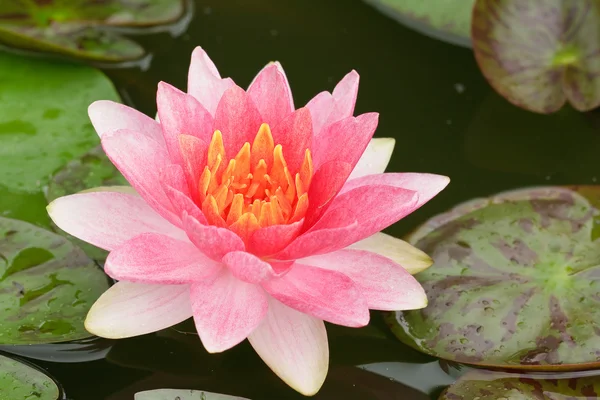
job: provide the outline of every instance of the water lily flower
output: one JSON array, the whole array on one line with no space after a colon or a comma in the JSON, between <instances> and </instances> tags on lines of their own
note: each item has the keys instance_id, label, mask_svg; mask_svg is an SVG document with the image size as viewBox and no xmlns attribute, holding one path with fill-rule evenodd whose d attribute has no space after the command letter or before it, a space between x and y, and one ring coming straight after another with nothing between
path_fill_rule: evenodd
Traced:
<instances>
[{"instance_id":1,"label":"water lily flower","mask_svg":"<svg viewBox=\"0 0 600 400\"><path fill-rule=\"evenodd\" d=\"M402 310L426 307L427 299L423 289L406 269L422 269L431 262L425 255L401 241L378 232L422 206L450 182L446 176L415 173L384 173L394 146L394 139L372 139L379 119L375 112L353 117L359 78L354 70L344 77L331 94L323 91L301 108L295 109L288 81L280 63L271 63L261 70L245 92L229 78L221 78L213 62L200 47L193 51L186 93L162 81L157 90L158 119L151 118L129 107L109 101L98 101L89 106L89 115L108 157L127 179L133 188L102 188L59 198L48 206L49 215L61 229L109 252L104 271L118 282L99 298L87 315L86 328L90 333L109 338L123 338L158 331L193 317L200 339L208 352L223 352L247 338L258 354L279 377L296 390L309 396L317 392L326 378L329 354L324 321L357 328L369 323L369 310Z\"/></svg>"}]
</instances>

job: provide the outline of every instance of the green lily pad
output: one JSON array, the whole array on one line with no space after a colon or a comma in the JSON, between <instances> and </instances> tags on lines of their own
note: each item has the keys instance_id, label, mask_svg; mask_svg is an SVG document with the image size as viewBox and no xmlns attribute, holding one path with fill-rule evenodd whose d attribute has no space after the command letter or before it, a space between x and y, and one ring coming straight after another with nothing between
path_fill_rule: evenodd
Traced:
<instances>
[{"instance_id":1,"label":"green lily pad","mask_svg":"<svg viewBox=\"0 0 600 400\"><path fill-rule=\"evenodd\" d=\"M0 217L0 321L0 344L33 344L57 342L81 339L91 335L83 327L83 322L90 307L109 286L106 276L84 252L62 237L53 233L21 221Z\"/></svg>"},{"instance_id":2,"label":"green lily pad","mask_svg":"<svg viewBox=\"0 0 600 400\"><path fill-rule=\"evenodd\" d=\"M195 390L169 389L160 389L156 390L153 390L135 393L134 400L175 400L173 399L182 400L248 400L248 399L240 397Z\"/></svg>"},{"instance_id":3,"label":"green lily pad","mask_svg":"<svg viewBox=\"0 0 600 400\"><path fill-rule=\"evenodd\" d=\"M535 112L550 113L558 110L568 101L576 110L587 111L600 105L600 36L597 28L600 23L600 2L593 0L502 0L495 1L477 0L474 6L472 24L472 36L475 55L482 71L494 89L513 104Z\"/></svg>"},{"instance_id":4,"label":"green lily pad","mask_svg":"<svg viewBox=\"0 0 600 400\"><path fill-rule=\"evenodd\" d=\"M487 199L479 199L461 205L428 221L409 238L410 242L434 258L434 265L416 276L427 292L430 303L426 309L388 314L388 322L397 336L406 343L426 353L448 360L469 364L518 369L563 370L591 368L600 364L600 242L593 234L596 216L600 213L584 196L568 188L548 187L506 192ZM600 197L600 189L587 194Z\"/></svg>"},{"instance_id":5,"label":"green lily pad","mask_svg":"<svg viewBox=\"0 0 600 400\"><path fill-rule=\"evenodd\" d=\"M0 391L3 399L42 400L57 400L61 398L60 390L54 380L43 373L39 370L19 361L0 355Z\"/></svg>"},{"instance_id":6,"label":"green lily pad","mask_svg":"<svg viewBox=\"0 0 600 400\"><path fill-rule=\"evenodd\" d=\"M109 79L99 71L83 66L18 56L0 52L0 101L2 105L0 113L0 169L2 176L0 183L8 189L29 192L38 191L49 182L51 175L71 160L82 156L92 148L98 144L99 140L87 116L87 108L94 100L105 99L119 101L118 95Z\"/></svg>"},{"instance_id":7,"label":"green lily pad","mask_svg":"<svg viewBox=\"0 0 600 400\"><path fill-rule=\"evenodd\" d=\"M98 28L98 26L129 26L138 27L169 24L181 17L186 9L183 0L45 0L23 0L3 3L0 7L0 42L15 47L33 50L58 53L70 56L99 61L115 62L139 59L145 54L144 49L137 43L108 30Z\"/></svg>"},{"instance_id":8,"label":"green lily pad","mask_svg":"<svg viewBox=\"0 0 600 400\"><path fill-rule=\"evenodd\" d=\"M412 29L424 34L446 42L466 47L471 47L470 31L472 8L476 0L364 0L385 14Z\"/></svg>"},{"instance_id":9,"label":"green lily pad","mask_svg":"<svg viewBox=\"0 0 600 400\"><path fill-rule=\"evenodd\" d=\"M552 374L551 376L522 374L511 374L480 370L471 370L445 391L439 400L495 400L499 399L512 400L544 399L551 400L584 399L596 399L600 394L600 376L566 376Z\"/></svg>"}]
</instances>

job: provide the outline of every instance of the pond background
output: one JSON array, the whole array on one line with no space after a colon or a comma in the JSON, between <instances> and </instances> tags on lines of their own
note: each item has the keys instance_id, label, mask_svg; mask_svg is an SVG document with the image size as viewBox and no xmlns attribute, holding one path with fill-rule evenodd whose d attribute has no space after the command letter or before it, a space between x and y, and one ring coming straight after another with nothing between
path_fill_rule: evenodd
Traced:
<instances>
[{"instance_id":1,"label":"pond background","mask_svg":"<svg viewBox=\"0 0 600 400\"><path fill-rule=\"evenodd\" d=\"M186 32L174 39L168 32L135 37L153 56L149 69L104 69L127 104L154 117L156 86L161 79L184 90L191 51L198 45L205 49L224 76L231 77L244 88L268 61L279 60L287 73L297 108L322 90L329 90L353 68L362 76L355 115L372 111L381 113L377 137L396 137L396 149L387 171L438 173L452 177L450 186L425 206L386 231L400 238L430 217L463 201L510 189L536 185L593 184L600 178L597 150L600 144L600 119L597 112L580 114L567 107L553 116L536 115L509 104L491 89L481 74L470 49L449 45L405 28L360 0L256 0L251 2L239 0L194 1L195 15ZM72 363L36 361L62 384L70 400L130 400L135 392L155 388L193 388L257 399L303 399L276 377L245 342L221 355L208 355L188 324L158 333L116 342L92 341L99 349L112 345L107 360ZM331 351L330 374L317 399L434 399L452 379L444 373L433 358L418 353L399 343L384 325L379 314L374 312L370 327L358 330L328 325ZM64 351L66 345L52 345L44 351L60 350L49 356L68 361L83 360L103 353L85 349ZM370 368L384 375L369 374L354 366L383 362Z\"/></svg>"}]
</instances>

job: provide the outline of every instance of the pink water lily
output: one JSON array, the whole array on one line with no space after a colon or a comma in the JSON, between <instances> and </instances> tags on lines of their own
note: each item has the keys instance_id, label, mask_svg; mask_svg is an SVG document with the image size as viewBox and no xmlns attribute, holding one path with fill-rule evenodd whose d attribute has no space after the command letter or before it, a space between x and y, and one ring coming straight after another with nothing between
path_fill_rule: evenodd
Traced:
<instances>
[{"instance_id":1,"label":"pink water lily","mask_svg":"<svg viewBox=\"0 0 600 400\"><path fill-rule=\"evenodd\" d=\"M202 345L210 352L223 352L247 338L258 354L277 375L296 390L309 396L317 392L326 378L329 355L324 321L351 327L365 326L369 321L369 309L386 310L419 309L428 303L422 288L408 271L427 267L427 256L401 241L378 232L422 206L448 184L449 178L432 174L384 173L394 145L393 139L372 139L379 118L375 112L353 117L359 77L354 71L345 76L332 93L321 92L304 107L295 110L288 81L280 63L270 63L259 73L245 92L229 78L223 79L204 51L198 47L191 56L187 94L161 81L157 93L158 119L150 118L129 107L109 101L97 101L90 106L89 115L109 158L133 187L102 188L56 199L48 208L51 218L62 230L110 252L104 270L118 282L97 300L87 316L86 327L91 333L108 338L124 338L161 330L193 316Z\"/></svg>"}]
</instances>

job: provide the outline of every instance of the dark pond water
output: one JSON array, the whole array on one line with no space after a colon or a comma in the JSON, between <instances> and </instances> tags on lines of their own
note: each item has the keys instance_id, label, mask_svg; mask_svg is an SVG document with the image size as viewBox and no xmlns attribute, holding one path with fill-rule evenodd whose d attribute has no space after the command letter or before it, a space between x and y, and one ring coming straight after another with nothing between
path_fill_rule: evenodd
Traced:
<instances>
[{"instance_id":1,"label":"dark pond water","mask_svg":"<svg viewBox=\"0 0 600 400\"><path fill-rule=\"evenodd\" d=\"M449 175L453 181L445 191L419 211L389 229L396 237L407 233L424 220L460 202L512 188L550 184L591 184L600 179L598 158L600 119L594 114L582 114L566 109L552 116L542 116L523 111L507 103L490 88L479 71L470 50L439 42L404 28L359 0L256 0L251 2L241 0L195 1L195 16L186 32L175 39L165 32L137 38L154 55L148 69L106 69L126 102L151 116L155 114L155 88L160 79L185 88L190 54L195 46L202 45L225 76L229 76L245 87L262 66L273 59L281 61L290 80L296 104L303 105L319 91L332 89L336 82L353 68L362 75L356 114L374 110L381 114L377 137L395 137L398 143L388 171L418 171ZM194 388L258 399L303 399L278 379L259 359L247 342L220 355L208 355L188 324L154 334L115 342L95 341L77 346L69 344L32 347L27 354L48 360L37 362L62 383L70 400L130 400L137 391L156 388ZM360 330L330 326L331 371L317 399L393 399L416 400L435 398L460 372L451 368L448 375L435 360L400 344L385 327L379 314L373 313L371 326Z\"/></svg>"}]
</instances>

